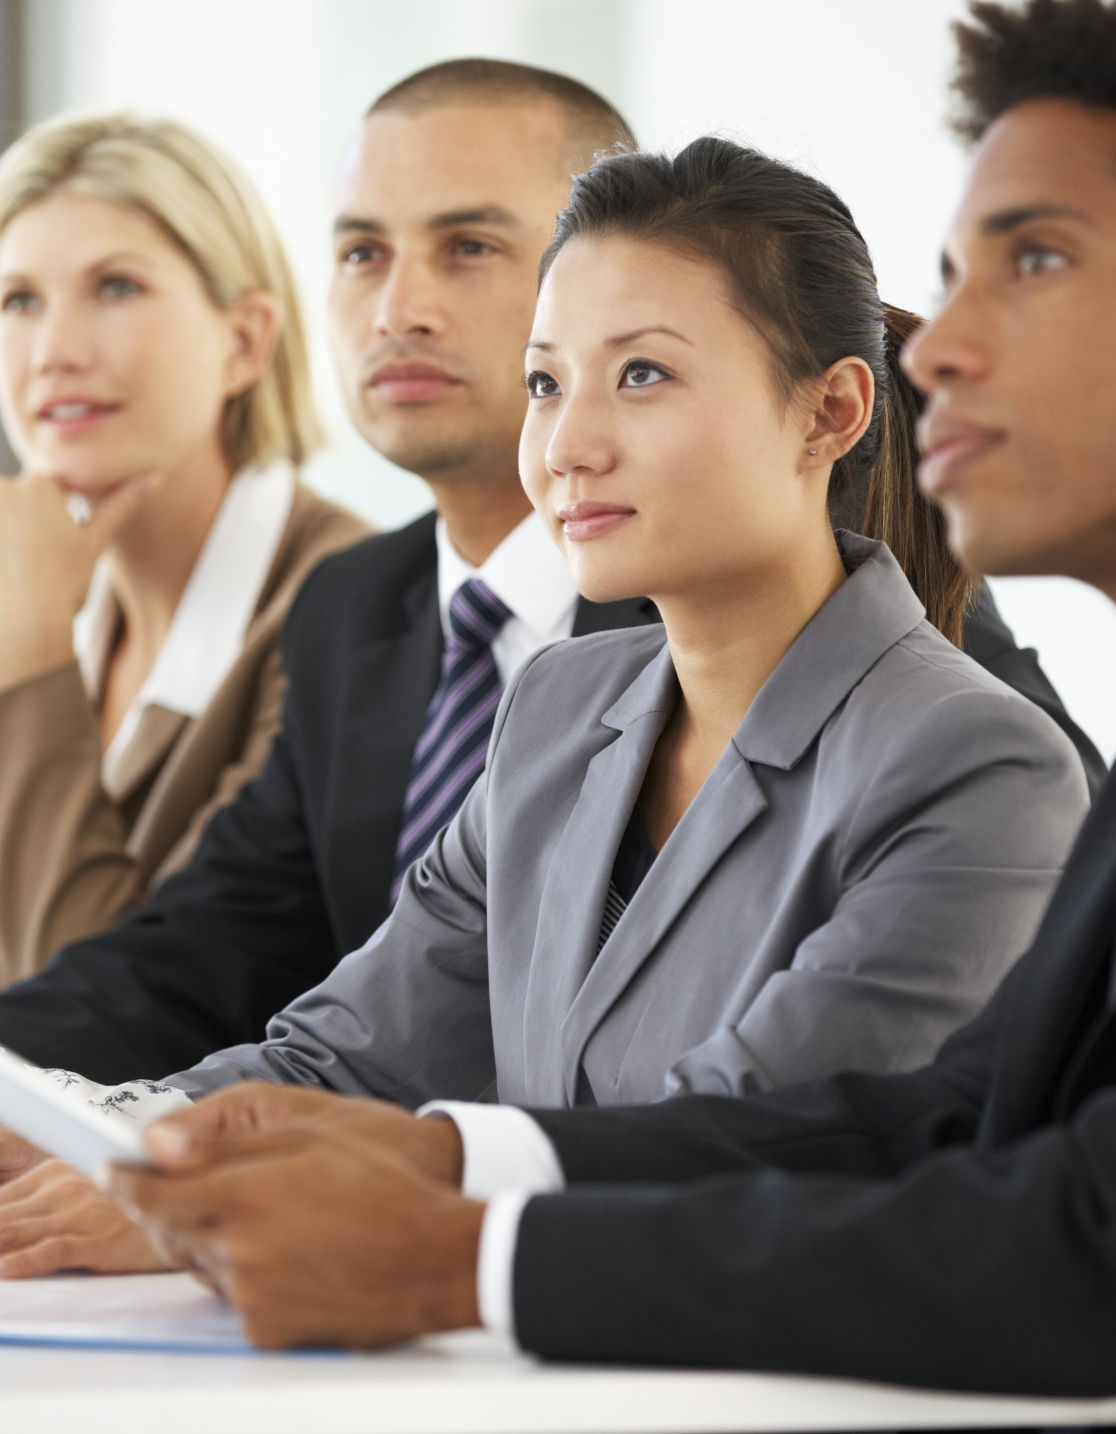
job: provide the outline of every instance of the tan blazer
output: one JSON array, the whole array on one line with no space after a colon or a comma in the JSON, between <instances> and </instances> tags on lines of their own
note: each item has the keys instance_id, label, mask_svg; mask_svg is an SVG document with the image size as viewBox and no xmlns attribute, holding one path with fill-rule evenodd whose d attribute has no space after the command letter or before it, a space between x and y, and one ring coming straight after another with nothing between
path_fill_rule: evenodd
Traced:
<instances>
[{"instance_id":1,"label":"tan blazer","mask_svg":"<svg viewBox=\"0 0 1116 1434\"><path fill-rule=\"evenodd\" d=\"M281 624L302 581L323 557L368 535L362 519L297 485L291 511L238 658L204 713L195 720L159 707L147 708L128 752L122 797L113 801L100 782L102 751L96 718L89 705L75 660L0 693L0 987L40 970L61 945L111 926L141 904L156 882L188 861L210 816L260 770L280 722L285 683L278 643Z\"/></svg>"}]
</instances>

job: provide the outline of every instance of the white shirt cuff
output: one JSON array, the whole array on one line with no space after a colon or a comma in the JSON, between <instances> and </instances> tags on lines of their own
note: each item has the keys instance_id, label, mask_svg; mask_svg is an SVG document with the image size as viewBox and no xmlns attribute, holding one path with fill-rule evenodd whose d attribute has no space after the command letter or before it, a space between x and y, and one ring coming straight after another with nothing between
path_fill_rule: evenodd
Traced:
<instances>
[{"instance_id":1,"label":"white shirt cuff","mask_svg":"<svg viewBox=\"0 0 1116 1434\"><path fill-rule=\"evenodd\" d=\"M487 1330L510 1340L516 1339L513 1292L514 1264L519 1224L524 1209L531 1197L531 1192L524 1190L509 1190L496 1195L488 1202L482 1226L477 1265L477 1300L482 1323Z\"/></svg>"},{"instance_id":2,"label":"white shirt cuff","mask_svg":"<svg viewBox=\"0 0 1116 1434\"><path fill-rule=\"evenodd\" d=\"M456 1122L462 1141L464 1157L462 1191L469 1198L488 1201L481 1232L477 1269L477 1297L482 1323L488 1331L515 1340L513 1286L515 1252L520 1219L525 1205L533 1194L550 1193L564 1189L564 1175L554 1147L534 1120L516 1107L453 1101L432 1101L419 1109L418 1116L444 1115Z\"/></svg>"},{"instance_id":3,"label":"white shirt cuff","mask_svg":"<svg viewBox=\"0 0 1116 1434\"><path fill-rule=\"evenodd\" d=\"M454 1101L432 1101L418 1109L418 1116L443 1115L453 1120L461 1136L464 1154L462 1191L469 1199L486 1200L503 1191L513 1190L530 1193L549 1193L563 1190L565 1182L561 1166L553 1146L536 1122L524 1112L515 1107Z\"/></svg>"}]
</instances>

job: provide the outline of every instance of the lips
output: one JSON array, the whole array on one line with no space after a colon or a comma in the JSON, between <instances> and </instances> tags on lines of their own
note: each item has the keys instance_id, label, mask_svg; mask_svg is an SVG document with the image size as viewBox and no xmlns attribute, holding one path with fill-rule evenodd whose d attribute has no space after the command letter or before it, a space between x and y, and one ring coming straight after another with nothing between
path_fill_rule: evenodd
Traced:
<instances>
[{"instance_id":1,"label":"lips","mask_svg":"<svg viewBox=\"0 0 1116 1434\"><path fill-rule=\"evenodd\" d=\"M919 486L927 497L934 497L949 488L967 466L979 460L1005 440L1007 435L1004 430L978 423L956 414L930 411L923 416L918 428L919 443L922 453L919 469Z\"/></svg>"},{"instance_id":2,"label":"lips","mask_svg":"<svg viewBox=\"0 0 1116 1434\"><path fill-rule=\"evenodd\" d=\"M560 504L555 516L562 525L565 536L576 541L591 539L618 527L635 515L635 510L628 506L594 501L583 500Z\"/></svg>"},{"instance_id":3,"label":"lips","mask_svg":"<svg viewBox=\"0 0 1116 1434\"><path fill-rule=\"evenodd\" d=\"M99 400L68 396L49 400L34 411L37 420L60 432L76 432L89 427L118 410L121 405Z\"/></svg>"},{"instance_id":4,"label":"lips","mask_svg":"<svg viewBox=\"0 0 1116 1434\"><path fill-rule=\"evenodd\" d=\"M397 361L383 365L373 373L368 386L391 403L416 403L428 401L438 397L459 385L460 381L435 364L418 361Z\"/></svg>"}]
</instances>

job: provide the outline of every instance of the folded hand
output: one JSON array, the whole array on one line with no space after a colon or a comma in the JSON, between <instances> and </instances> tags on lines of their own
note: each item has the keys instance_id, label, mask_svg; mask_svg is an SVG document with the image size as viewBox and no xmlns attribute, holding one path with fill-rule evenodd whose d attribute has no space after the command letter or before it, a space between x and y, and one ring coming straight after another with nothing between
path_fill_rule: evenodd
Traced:
<instances>
[{"instance_id":1,"label":"folded hand","mask_svg":"<svg viewBox=\"0 0 1116 1434\"><path fill-rule=\"evenodd\" d=\"M118 1204L100 1192L90 1180L57 1160L47 1158L0 1187L0 1278L20 1278L79 1268L103 1273L149 1271L175 1268L162 1253L157 1252L141 1229L126 1216Z\"/></svg>"}]
</instances>

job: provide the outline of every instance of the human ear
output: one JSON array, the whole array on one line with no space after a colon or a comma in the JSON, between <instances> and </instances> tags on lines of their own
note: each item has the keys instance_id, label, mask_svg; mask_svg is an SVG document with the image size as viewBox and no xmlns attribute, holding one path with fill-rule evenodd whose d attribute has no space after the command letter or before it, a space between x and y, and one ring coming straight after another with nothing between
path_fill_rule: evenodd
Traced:
<instances>
[{"instance_id":1,"label":"human ear","mask_svg":"<svg viewBox=\"0 0 1116 1434\"><path fill-rule=\"evenodd\" d=\"M875 390L874 377L867 363L859 357L851 356L836 361L825 371L818 383L807 420L808 430L805 434L806 462L811 468L831 465L849 451L863 435L871 421Z\"/></svg>"},{"instance_id":2,"label":"human ear","mask_svg":"<svg viewBox=\"0 0 1116 1434\"><path fill-rule=\"evenodd\" d=\"M239 297L227 312L233 342L226 370L226 396L231 397L247 391L259 380L271 361L282 329L283 315L282 304L276 296L264 291L252 291Z\"/></svg>"}]
</instances>

